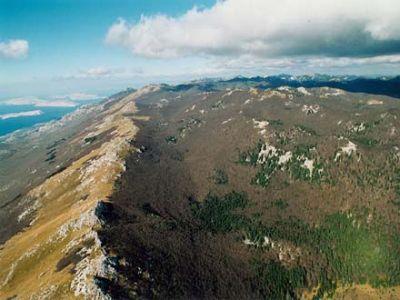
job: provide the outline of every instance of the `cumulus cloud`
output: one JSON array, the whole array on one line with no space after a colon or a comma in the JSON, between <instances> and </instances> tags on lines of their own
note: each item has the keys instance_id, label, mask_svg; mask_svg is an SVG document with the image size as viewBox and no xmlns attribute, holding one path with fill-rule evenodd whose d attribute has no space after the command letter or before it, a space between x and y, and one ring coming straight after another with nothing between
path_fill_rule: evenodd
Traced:
<instances>
[{"instance_id":1,"label":"cumulus cloud","mask_svg":"<svg viewBox=\"0 0 400 300\"><path fill-rule=\"evenodd\" d=\"M0 42L0 56L6 58L17 59L26 57L29 51L29 45L28 41L24 40L10 40L6 42Z\"/></svg>"},{"instance_id":2,"label":"cumulus cloud","mask_svg":"<svg viewBox=\"0 0 400 300\"><path fill-rule=\"evenodd\" d=\"M137 55L153 58L165 58L197 55L226 56L251 55L255 57L268 58L303 56L336 57L364 57L381 55L391 55L400 53L400 3L396 0L295 0L227 0L218 2L210 8L201 10L195 7L179 17L171 17L164 15L144 16L136 23L131 24L121 18L109 28L105 39L108 44L120 46L127 48Z\"/></svg>"},{"instance_id":3,"label":"cumulus cloud","mask_svg":"<svg viewBox=\"0 0 400 300\"><path fill-rule=\"evenodd\" d=\"M73 107L77 106L77 104L71 101L65 100L48 100L42 99L35 97L23 97L19 98L15 98L6 100L0 102L0 104L11 105L19 106L26 105L31 105L37 107Z\"/></svg>"},{"instance_id":4,"label":"cumulus cloud","mask_svg":"<svg viewBox=\"0 0 400 300\"><path fill-rule=\"evenodd\" d=\"M0 120L4 120L12 118L24 117L37 116L42 114L44 113L40 110L35 110L31 111L21 112L16 113L12 113L4 114L0 115Z\"/></svg>"}]
</instances>

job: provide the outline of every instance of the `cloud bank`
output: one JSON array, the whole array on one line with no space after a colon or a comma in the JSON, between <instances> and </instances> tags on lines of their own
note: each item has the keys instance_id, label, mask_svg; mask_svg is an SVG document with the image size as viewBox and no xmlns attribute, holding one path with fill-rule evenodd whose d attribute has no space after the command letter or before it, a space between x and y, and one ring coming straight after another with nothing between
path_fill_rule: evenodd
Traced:
<instances>
[{"instance_id":1,"label":"cloud bank","mask_svg":"<svg viewBox=\"0 0 400 300\"><path fill-rule=\"evenodd\" d=\"M80 74L82 78L92 78L103 77L107 77L111 75L112 73L112 71L106 68L102 67L93 67L95 68L90 68L86 70L81 71Z\"/></svg>"},{"instance_id":2,"label":"cloud bank","mask_svg":"<svg viewBox=\"0 0 400 300\"><path fill-rule=\"evenodd\" d=\"M10 99L3 101L0 102L0 104L11 105L19 106L26 105L31 105L37 107L73 107L77 106L77 104L71 101L65 100L46 100L35 97L23 97L19 98L16 98Z\"/></svg>"},{"instance_id":3,"label":"cloud bank","mask_svg":"<svg viewBox=\"0 0 400 300\"><path fill-rule=\"evenodd\" d=\"M81 80L79 79L88 80L94 80L112 78L127 78L138 75L141 75L143 71L139 68L135 68L117 67L119 68L111 67L113 68L107 67L100 66L81 70L73 74L68 74L60 76L57 76L53 79L60 80Z\"/></svg>"},{"instance_id":4,"label":"cloud bank","mask_svg":"<svg viewBox=\"0 0 400 300\"><path fill-rule=\"evenodd\" d=\"M6 42L0 42L0 57L15 59L25 58L28 54L29 50L29 45L28 41L24 40L10 40Z\"/></svg>"},{"instance_id":5,"label":"cloud bank","mask_svg":"<svg viewBox=\"0 0 400 300\"><path fill-rule=\"evenodd\" d=\"M198 55L235 57L245 55L262 58L296 57L300 56L319 57L363 57L386 56L400 53L400 2L396 0L295 0L227 0L218 2L210 8L202 10L195 8L178 17L171 17L164 15L143 16L137 23L130 24L121 18L109 28L105 40L109 44L127 48L136 55L151 58L166 58Z\"/></svg>"},{"instance_id":6,"label":"cloud bank","mask_svg":"<svg viewBox=\"0 0 400 300\"><path fill-rule=\"evenodd\" d=\"M61 99L75 101L85 101L99 99L104 98L104 97L94 94L90 94L79 92L75 92L77 93L72 93L67 95L59 96L54 97L57 99Z\"/></svg>"},{"instance_id":7,"label":"cloud bank","mask_svg":"<svg viewBox=\"0 0 400 300\"><path fill-rule=\"evenodd\" d=\"M0 115L0 120L4 120L12 118L27 117L34 116L38 116L44 113L40 110L34 110L32 111L20 112L16 113L12 113L4 114Z\"/></svg>"}]
</instances>

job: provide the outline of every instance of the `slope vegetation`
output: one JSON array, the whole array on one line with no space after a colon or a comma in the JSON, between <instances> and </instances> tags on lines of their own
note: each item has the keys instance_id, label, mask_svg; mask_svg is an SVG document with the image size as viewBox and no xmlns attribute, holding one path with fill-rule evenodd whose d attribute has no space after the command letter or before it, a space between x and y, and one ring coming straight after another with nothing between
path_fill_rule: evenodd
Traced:
<instances>
[{"instance_id":1,"label":"slope vegetation","mask_svg":"<svg viewBox=\"0 0 400 300\"><path fill-rule=\"evenodd\" d=\"M400 105L397 99L381 96L351 93L331 88L297 88L283 87L265 90L245 87L227 90L224 81L223 88L208 90L203 85L181 88L165 86L139 99L137 103L140 113L149 116L150 120L138 122L140 130L134 145L140 150L127 159L127 169L119 181L118 188L111 198L116 217L99 232L106 249L124 258L124 263L116 266L119 276L105 283L105 289L116 298L134 298L138 296L149 298L266 298L273 299L339 297L361 298L398 297L400 279L399 238L399 161L400 157L399 138Z\"/></svg>"}]
</instances>

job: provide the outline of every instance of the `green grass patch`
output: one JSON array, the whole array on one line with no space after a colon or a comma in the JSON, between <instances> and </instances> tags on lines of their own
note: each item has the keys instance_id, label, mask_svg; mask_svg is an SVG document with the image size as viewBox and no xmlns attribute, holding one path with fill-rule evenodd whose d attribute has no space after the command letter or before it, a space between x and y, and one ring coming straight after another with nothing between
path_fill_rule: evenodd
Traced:
<instances>
[{"instance_id":1,"label":"green grass patch","mask_svg":"<svg viewBox=\"0 0 400 300\"><path fill-rule=\"evenodd\" d=\"M318 281L319 289L316 299L326 296L332 297L337 284L369 284L375 287L388 287L400 284L400 236L397 231L389 226L385 225L384 221L376 216L369 218L367 210L354 215L337 212L328 216L317 226L312 226L294 217L283 219L269 225L264 224L259 216L246 217L243 210L247 207L249 202L245 194L233 192L221 197L209 194L203 203L192 205L192 214L200 223L202 228L213 233L227 233L231 231L241 231L247 238L260 247L266 237L274 241L284 241L292 243L318 263L312 266L305 265L292 268L287 268L273 261L255 260L252 264L257 277L263 284L263 294L272 299L283 299L288 294L294 297L296 288L307 286L307 273ZM282 200L277 206L286 206ZM255 257L259 257L260 252L254 252ZM265 246L267 250L274 250Z\"/></svg>"},{"instance_id":2,"label":"green grass patch","mask_svg":"<svg viewBox=\"0 0 400 300\"><path fill-rule=\"evenodd\" d=\"M294 156L299 156L303 155L307 157L311 156L310 151L312 151L315 147L316 149L316 145L314 144L299 144L297 145L296 145L294 150L293 153Z\"/></svg>"},{"instance_id":3,"label":"green grass patch","mask_svg":"<svg viewBox=\"0 0 400 300\"><path fill-rule=\"evenodd\" d=\"M260 140L259 140L254 148L250 148L246 151L239 151L238 163L245 165L247 165L256 166L257 164L259 153L261 151L263 144L264 143Z\"/></svg>"},{"instance_id":4,"label":"green grass patch","mask_svg":"<svg viewBox=\"0 0 400 300\"><path fill-rule=\"evenodd\" d=\"M297 299L296 290L297 289L305 286L307 282L306 277L307 273L305 268L299 266L288 269L283 266L278 262L272 261L263 261L259 259L251 263L252 267L255 272L257 277L261 282L262 287L261 290L262 295L268 299Z\"/></svg>"},{"instance_id":5,"label":"green grass patch","mask_svg":"<svg viewBox=\"0 0 400 300\"><path fill-rule=\"evenodd\" d=\"M368 148L371 148L379 144L379 141L375 139L370 138L363 136L353 136L352 139L353 140L359 144Z\"/></svg>"},{"instance_id":6,"label":"green grass patch","mask_svg":"<svg viewBox=\"0 0 400 300\"><path fill-rule=\"evenodd\" d=\"M278 208L279 209L283 210L285 209L289 206L288 201L281 199L277 199L279 200L275 200L272 204L273 206Z\"/></svg>"},{"instance_id":7,"label":"green grass patch","mask_svg":"<svg viewBox=\"0 0 400 300\"><path fill-rule=\"evenodd\" d=\"M268 120L269 125L274 126L283 126L284 124L282 120L278 119L274 120Z\"/></svg>"},{"instance_id":8,"label":"green grass patch","mask_svg":"<svg viewBox=\"0 0 400 300\"><path fill-rule=\"evenodd\" d=\"M235 211L241 208L241 209L245 208L248 204L247 196L243 193L231 192L222 197L210 194L208 194L203 203L192 204L192 213L195 218L200 221L200 223L203 229L210 231L214 233L221 232L227 232L245 227L246 222L246 218Z\"/></svg>"},{"instance_id":9,"label":"green grass patch","mask_svg":"<svg viewBox=\"0 0 400 300\"><path fill-rule=\"evenodd\" d=\"M259 170L255 176L255 177L251 179L251 183L254 184L259 185L263 187L267 187L273 174L278 167L278 162L279 158L276 156L271 156L273 157L269 157L262 165L261 164Z\"/></svg>"},{"instance_id":10,"label":"green grass patch","mask_svg":"<svg viewBox=\"0 0 400 300\"><path fill-rule=\"evenodd\" d=\"M279 156L284 155L284 151L280 149L277 150L275 155L271 155L261 163L258 161L260 152L263 148L264 145L260 140L255 147L243 152L239 151L238 163L245 165L258 166L258 170L255 176L251 180L251 184L267 187L271 180L273 173L278 170L288 171L291 179L307 181L318 184L325 182L329 182L328 175L326 171L327 167L325 166L323 161L317 159L313 159L313 167L312 174L308 167L304 164L306 160L316 156L312 151L315 149L315 145L300 144L295 146L290 160L284 164L279 165Z\"/></svg>"},{"instance_id":11,"label":"green grass patch","mask_svg":"<svg viewBox=\"0 0 400 300\"><path fill-rule=\"evenodd\" d=\"M320 288L319 296L332 294L336 286L336 282L347 284L357 283L362 284L368 283L375 287L384 287L398 285L400 281L400 238L397 232L391 233L389 228L381 225L380 222L365 222L365 216L355 217L341 213L336 213L327 217L319 227L312 227L298 219L290 218L276 222L273 226L265 226L260 223L255 223L248 227L247 236L253 241L262 241L265 235L274 240L284 240L289 241L302 248L309 249L318 255L317 261L326 263L325 267L314 271L319 278Z\"/></svg>"},{"instance_id":12,"label":"green grass patch","mask_svg":"<svg viewBox=\"0 0 400 300\"><path fill-rule=\"evenodd\" d=\"M280 136L278 137L277 138L277 144L281 145L282 146L289 145L291 141L289 138Z\"/></svg>"},{"instance_id":13,"label":"green grass patch","mask_svg":"<svg viewBox=\"0 0 400 300\"><path fill-rule=\"evenodd\" d=\"M400 168L396 168L396 171L395 169L393 180L395 193L398 198L398 199L400 203Z\"/></svg>"}]
</instances>

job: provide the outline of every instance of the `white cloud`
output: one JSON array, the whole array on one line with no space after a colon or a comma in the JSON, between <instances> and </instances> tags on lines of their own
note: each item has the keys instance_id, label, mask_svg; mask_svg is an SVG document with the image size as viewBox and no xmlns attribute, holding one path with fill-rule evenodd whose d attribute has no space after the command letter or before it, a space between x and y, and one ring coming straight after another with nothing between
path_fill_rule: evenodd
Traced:
<instances>
[{"instance_id":1,"label":"white cloud","mask_svg":"<svg viewBox=\"0 0 400 300\"><path fill-rule=\"evenodd\" d=\"M31 111L21 112L16 113L12 113L4 114L0 115L0 120L6 120L6 119L22 117L37 116L42 114L44 113L40 110L35 110Z\"/></svg>"},{"instance_id":2,"label":"white cloud","mask_svg":"<svg viewBox=\"0 0 400 300\"><path fill-rule=\"evenodd\" d=\"M103 67L96 67L87 69L81 70L79 70L75 73L71 74L67 74L54 77L54 79L59 80L83 79L95 79L108 78L112 75L113 75L115 71L114 70Z\"/></svg>"},{"instance_id":3,"label":"white cloud","mask_svg":"<svg viewBox=\"0 0 400 300\"><path fill-rule=\"evenodd\" d=\"M93 67L88 69L80 70L75 73L55 77L56 80L66 80L87 79L91 79L95 80L97 79L118 78L127 78L141 74L142 74L143 70L136 68L127 68L123 67L119 68L94 67Z\"/></svg>"},{"instance_id":4,"label":"white cloud","mask_svg":"<svg viewBox=\"0 0 400 300\"><path fill-rule=\"evenodd\" d=\"M77 104L73 102L69 101L54 101L46 100L42 100L35 103L34 106L39 107L73 107L77 106Z\"/></svg>"},{"instance_id":5,"label":"white cloud","mask_svg":"<svg viewBox=\"0 0 400 300\"><path fill-rule=\"evenodd\" d=\"M81 92L75 92L77 93L72 93L67 95L59 96L54 97L57 99L67 99L73 101L84 101L98 99L104 98L104 97L94 94L83 93Z\"/></svg>"},{"instance_id":6,"label":"white cloud","mask_svg":"<svg viewBox=\"0 0 400 300\"><path fill-rule=\"evenodd\" d=\"M213 7L202 10L195 8L176 18L163 15L143 16L138 23L132 24L120 19L110 27L105 39L108 44L121 46L130 49L134 54L154 58L178 57L190 55L249 55L265 58L308 55L334 57L338 56L346 57L385 55L400 53L400 2L396 0L295 0L228 0L217 2Z\"/></svg>"},{"instance_id":7,"label":"white cloud","mask_svg":"<svg viewBox=\"0 0 400 300\"><path fill-rule=\"evenodd\" d=\"M306 62L312 67L325 67L323 68L340 67L356 66L369 65L400 65L400 55L384 55L380 56L369 57L359 58L351 58L347 57L331 58L316 58L310 59Z\"/></svg>"},{"instance_id":8,"label":"white cloud","mask_svg":"<svg viewBox=\"0 0 400 300\"><path fill-rule=\"evenodd\" d=\"M109 76L112 72L108 69L103 67L94 67L96 68L91 68L87 70L82 71L79 73L83 76L81 77L105 77Z\"/></svg>"},{"instance_id":9,"label":"white cloud","mask_svg":"<svg viewBox=\"0 0 400 300\"><path fill-rule=\"evenodd\" d=\"M270 59L254 57L249 55L235 58L218 58L213 59L211 65L213 66L216 73L241 74L250 74L254 75L257 74L283 72L287 72L291 73L295 71L299 73L304 72L308 72L311 70L319 72L326 70L330 70L349 67L353 68L360 66L375 66L378 70L385 66L388 66L399 69L400 67L400 55L387 55L361 58L347 57L298 57L274 58Z\"/></svg>"},{"instance_id":10,"label":"white cloud","mask_svg":"<svg viewBox=\"0 0 400 300\"><path fill-rule=\"evenodd\" d=\"M0 42L0 56L7 58L17 59L26 57L29 51L29 45L28 41L24 40L10 40L6 42Z\"/></svg>"},{"instance_id":11,"label":"white cloud","mask_svg":"<svg viewBox=\"0 0 400 300\"><path fill-rule=\"evenodd\" d=\"M48 100L42 99L35 97L23 97L19 98L15 98L6 100L0 102L0 104L13 105L17 106L26 105L31 105L37 107L73 107L77 106L77 104L71 101L65 100Z\"/></svg>"}]
</instances>

